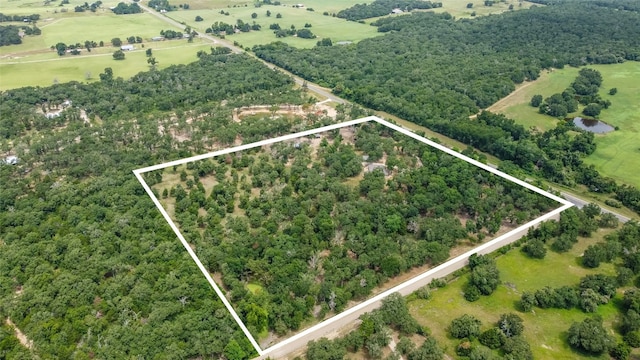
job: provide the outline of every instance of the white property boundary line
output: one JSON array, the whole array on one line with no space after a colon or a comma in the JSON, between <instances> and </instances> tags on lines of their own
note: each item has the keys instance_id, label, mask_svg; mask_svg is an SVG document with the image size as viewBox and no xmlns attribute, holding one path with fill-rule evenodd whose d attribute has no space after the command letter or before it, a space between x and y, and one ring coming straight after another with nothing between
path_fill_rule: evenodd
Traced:
<instances>
[{"instance_id":1,"label":"white property boundary line","mask_svg":"<svg viewBox=\"0 0 640 360\"><path fill-rule=\"evenodd\" d=\"M556 217L561 212L574 205L568 201L491 167L423 137L415 134L411 131L374 116L370 116L354 120L256 142L187 158L134 170L134 174L172 229L198 267L215 291L260 356L266 356L291 344L312 333L332 324L381 300L394 292L399 292L424 279L435 275L447 268L452 267L451 272L463 266L471 254L493 251L497 245L515 235L526 232L529 228L537 225L541 222ZM323 321L268 348L263 350L256 341L195 253L141 175L152 170L153 171L249 149L306 136L359 124L373 121L399 132L414 139L519 185L562 204L562 206L509 232L475 248L426 272L406 281L332 317Z\"/></svg>"}]
</instances>

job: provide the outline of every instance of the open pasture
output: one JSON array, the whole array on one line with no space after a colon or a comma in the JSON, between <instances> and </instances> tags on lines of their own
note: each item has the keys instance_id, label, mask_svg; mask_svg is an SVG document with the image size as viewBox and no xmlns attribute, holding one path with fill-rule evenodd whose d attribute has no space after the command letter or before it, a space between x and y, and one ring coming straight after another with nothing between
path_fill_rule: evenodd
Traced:
<instances>
[{"instance_id":1,"label":"open pasture","mask_svg":"<svg viewBox=\"0 0 640 360\"><path fill-rule=\"evenodd\" d=\"M484 0L441 0L443 7L432 10L427 10L441 13L445 12L449 13L457 18L467 18L472 17L471 13L475 13L475 16L482 16L492 14L497 14L508 11L511 5L513 6L512 10L517 10L530 8L534 4L527 1L507 0L503 2L499 1L495 1L492 6L486 6ZM469 3L473 4L472 8L466 8Z\"/></svg>"},{"instance_id":2,"label":"open pasture","mask_svg":"<svg viewBox=\"0 0 640 360\"><path fill-rule=\"evenodd\" d=\"M98 15L87 12L86 16L55 19L45 25L38 25L42 30L42 34L38 36L28 36L23 39L23 43L19 45L0 47L0 55L14 54L48 49L61 41L66 44L83 43L87 40L98 42L102 41L109 46L111 39L118 37L125 43L128 36L139 36L148 42L152 36L159 36L160 30L172 28L169 25L149 14L116 15L111 13Z\"/></svg>"},{"instance_id":3,"label":"open pasture","mask_svg":"<svg viewBox=\"0 0 640 360\"><path fill-rule=\"evenodd\" d=\"M612 264L605 264L597 269L587 269L580 266L579 258L588 245L601 241L604 234L610 232L602 230L591 238L581 238L571 251L561 254L548 250L546 258L541 260L528 258L517 248L498 258L497 265L501 273L502 283L491 296L483 297L472 303L463 299L463 291L468 279L468 275L461 276L444 287L433 292L430 300L414 300L409 303L410 312L422 324L428 326L440 344L447 349L447 354L453 355L460 340L450 338L447 330L452 320L465 314L470 314L482 321L482 332L495 325L502 313L515 313L524 320L524 336L529 343L536 359L577 359L581 355L573 351L565 340L566 332L572 323L591 316L578 309L565 310L536 308L528 313L518 312L516 305L523 291L533 291L546 286L557 287L577 284L580 278L589 274L602 273L609 275L615 275ZM608 304L599 306L597 313L603 317L606 326L610 326L616 319L615 300ZM592 359L609 359L608 355Z\"/></svg>"},{"instance_id":4,"label":"open pasture","mask_svg":"<svg viewBox=\"0 0 640 360\"><path fill-rule=\"evenodd\" d=\"M140 72L149 70L145 49L141 49L127 52L125 60L119 61L114 60L112 56L113 48L108 53L75 56L67 55L63 58L58 58L56 54L47 54L56 58L41 61L6 64L0 64L0 91L25 86L49 86L56 82L81 81L95 81L99 79L99 74L103 72L106 67L111 67L117 77L128 78ZM176 64L193 62L197 59L196 54L199 50L209 51L210 45L199 42L190 45L185 40L173 43L177 46L169 47L165 46L173 42L167 41L161 44L165 47L147 46L153 49L153 55L158 62L158 68L164 68Z\"/></svg>"},{"instance_id":5,"label":"open pasture","mask_svg":"<svg viewBox=\"0 0 640 360\"><path fill-rule=\"evenodd\" d=\"M4 0L0 8L0 12L4 14L14 15L15 14L21 15L40 14L40 18L39 22L48 18L53 17L55 18L80 16L93 13L87 12L76 13L74 10L75 6L83 5L85 1L77 0L70 0L68 4L60 6L60 1L52 1L48 3L44 1L30 0ZM102 10L98 10L95 14L106 11L110 12L109 8L118 4L121 0L102 0ZM90 4L94 1L87 1Z\"/></svg>"},{"instance_id":6,"label":"open pasture","mask_svg":"<svg viewBox=\"0 0 640 360\"><path fill-rule=\"evenodd\" d=\"M280 0L281 5L277 8L286 7L291 7L297 4L303 4L307 8L312 8L321 14L326 11L332 14L352 6L356 4L371 3L371 0L360 1L356 0L309 0L305 1L297 0ZM230 9L247 7L245 8L261 9L273 8L277 6L263 5L258 8L255 7L255 1L251 0L187 0L183 2L189 5L190 9L194 10L213 9Z\"/></svg>"},{"instance_id":7,"label":"open pasture","mask_svg":"<svg viewBox=\"0 0 640 360\"><path fill-rule=\"evenodd\" d=\"M613 126L617 126L619 130L605 134L596 135L597 148L595 153L586 158L584 162L594 165L603 175L611 177L618 181L640 187L640 173L636 170L640 168L640 114L640 62L629 61L621 64L607 65L591 65L587 67L597 70L602 74L603 82L600 91L602 98L610 100L612 104L609 108L602 111L599 119ZM540 114L537 109L529 105L530 100L533 95L540 94L545 98L562 91L571 85L578 73L579 69L567 67L563 69L555 70L549 73L544 72L539 79L522 87L508 97L498 106L488 108L492 111L502 113L528 128L534 127L542 131L550 129L556 126L558 120L552 117ZM618 93L612 96L608 94L609 88L618 88ZM568 116L579 116L578 112Z\"/></svg>"},{"instance_id":8,"label":"open pasture","mask_svg":"<svg viewBox=\"0 0 640 360\"><path fill-rule=\"evenodd\" d=\"M282 41L301 48L309 48L315 46L318 41L323 38L331 38L333 42L346 41L356 42L368 38L380 35L375 27L330 16L324 16L320 10L311 11L301 8L294 8L290 6L273 6L265 5L259 8L253 7L245 7L222 9L230 14L228 16L220 14L220 9L204 10L193 10L172 12L167 15L178 21L187 23L202 32L212 24L219 21L231 24L236 24L238 20L251 24L255 23L261 25L261 30L235 34L227 36L227 40L236 41L245 47L269 43L275 41ZM313 25L308 29L316 35L317 39L302 39L294 37L277 38L269 26L276 23L282 28L287 30L293 25L297 29L303 29L306 23ZM200 16L205 20L201 22L195 22L195 16ZM267 10L271 12L271 16L266 15ZM252 18L253 13L257 14L256 19ZM277 14L281 14L282 18L277 18Z\"/></svg>"}]
</instances>

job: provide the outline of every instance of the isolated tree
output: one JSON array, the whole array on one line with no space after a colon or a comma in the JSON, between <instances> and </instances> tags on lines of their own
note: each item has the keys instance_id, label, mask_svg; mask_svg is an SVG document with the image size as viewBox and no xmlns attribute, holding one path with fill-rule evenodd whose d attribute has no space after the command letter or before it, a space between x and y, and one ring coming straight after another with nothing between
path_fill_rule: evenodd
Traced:
<instances>
[{"instance_id":1,"label":"isolated tree","mask_svg":"<svg viewBox=\"0 0 640 360\"><path fill-rule=\"evenodd\" d=\"M125 59L125 55L123 51L122 50L118 50L114 52L112 56L113 56L113 59L118 60L123 60Z\"/></svg>"},{"instance_id":2,"label":"isolated tree","mask_svg":"<svg viewBox=\"0 0 640 360\"><path fill-rule=\"evenodd\" d=\"M55 45L55 49L56 49L58 55L60 56L64 55L67 49L67 45L64 43L60 42Z\"/></svg>"},{"instance_id":3,"label":"isolated tree","mask_svg":"<svg viewBox=\"0 0 640 360\"><path fill-rule=\"evenodd\" d=\"M277 13L276 16L276 18L280 19L281 17L282 19L282 15L279 13Z\"/></svg>"},{"instance_id":4,"label":"isolated tree","mask_svg":"<svg viewBox=\"0 0 640 360\"><path fill-rule=\"evenodd\" d=\"M152 50L153 49L149 48L145 51L145 53L147 57L151 57L152 55Z\"/></svg>"},{"instance_id":5,"label":"isolated tree","mask_svg":"<svg viewBox=\"0 0 640 360\"><path fill-rule=\"evenodd\" d=\"M254 12L254 13L251 14L251 18L254 19L256 19L258 16L258 14Z\"/></svg>"},{"instance_id":6,"label":"isolated tree","mask_svg":"<svg viewBox=\"0 0 640 360\"><path fill-rule=\"evenodd\" d=\"M332 40L329 38L323 38L322 40L318 41L316 45L319 46L332 46Z\"/></svg>"},{"instance_id":7,"label":"isolated tree","mask_svg":"<svg viewBox=\"0 0 640 360\"><path fill-rule=\"evenodd\" d=\"M603 326L601 317L594 317L592 318L588 318L581 322L572 324L568 331L568 340L570 345L575 348L594 354L600 354L606 351L613 346L614 342L613 338L609 335L607 330Z\"/></svg>"},{"instance_id":8,"label":"isolated tree","mask_svg":"<svg viewBox=\"0 0 640 360\"><path fill-rule=\"evenodd\" d=\"M543 99L543 96L539 94L535 95L531 98L530 105L533 107L539 107L542 103Z\"/></svg>"},{"instance_id":9,"label":"isolated tree","mask_svg":"<svg viewBox=\"0 0 640 360\"><path fill-rule=\"evenodd\" d=\"M99 76L100 80L104 82L108 82L112 80L113 80L113 72L112 68L108 67L104 69L104 73L100 73Z\"/></svg>"},{"instance_id":10,"label":"isolated tree","mask_svg":"<svg viewBox=\"0 0 640 360\"><path fill-rule=\"evenodd\" d=\"M112 46L116 47L120 47L122 44L122 40L120 38L116 37L117 38L112 38L111 41Z\"/></svg>"},{"instance_id":11,"label":"isolated tree","mask_svg":"<svg viewBox=\"0 0 640 360\"><path fill-rule=\"evenodd\" d=\"M466 338L473 339L480 334L481 321L469 314L465 314L460 317L453 319L449 327L449 332L452 337L459 339Z\"/></svg>"},{"instance_id":12,"label":"isolated tree","mask_svg":"<svg viewBox=\"0 0 640 360\"><path fill-rule=\"evenodd\" d=\"M494 263L490 263L488 264L484 264L473 268L470 279L470 283L478 288L481 294L485 295L489 295L495 291L500 282L500 276L499 271Z\"/></svg>"},{"instance_id":13,"label":"isolated tree","mask_svg":"<svg viewBox=\"0 0 640 360\"><path fill-rule=\"evenodd\" d=\"M195 17L195 21L198 22L200 22L204 20L201 16L200 17L199 15Z\"/></svg>"},{"instance_id":14,"label":"isolated tree","mask_svg":"<svg viewBox=\"0 0 640 360\"><path fill-rule=\"evenodd\" d=\"M266 16L269 17L271 16L271 13L268 9L266 12Z\"/></svg>"},{"instance_id":15,"label":"isolated tree","mask_svg":"<svg viewBox=\"0 0 640 360\"><path fill-rule=\"evenodd\" d=\"M151 57L147 58L147 63L150 65L151 69L156 69L158 62L155 57Z\"/></svg>"},{"instance_id":16,"label":"isolated tree","mask_svg":"<svg viewBox=\"0 0 640 360\"><path fill-rule=\"evenodd\" d=\"M467 3L466 8L471 9L473 7L473 3Z\"/></svg>"},{"instance_id":17,"label":"isolated tree","mask_svg":"<svg viewBox=\"0 0 640 360\"><path fill-rule=\"evenodd\" d=\"M521 297L520 304L522 311L527 312L531 311L533 308L533 306L537 305L537 301L535 297L534 293L524 291Z\"/></svg>"},{"instance_id":18,"label":"isolated tree","mask_svg":"<svg viewBox=\"0 0 640 360\"><path fill-rule=\"evenodd\" d=\"M617 88L613 87L615 88L611 88L608 93L610 94L608 95L613 95L617 94L617 90L618 92Z\"/></svg>"}]
</instances>

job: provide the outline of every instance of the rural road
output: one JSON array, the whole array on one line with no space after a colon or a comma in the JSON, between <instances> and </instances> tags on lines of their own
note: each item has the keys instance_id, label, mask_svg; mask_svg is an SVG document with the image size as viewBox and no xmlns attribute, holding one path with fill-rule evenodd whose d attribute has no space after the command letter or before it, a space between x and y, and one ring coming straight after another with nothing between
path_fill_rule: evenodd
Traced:
<instances>
[{"instance_id":1,"label":"rural road","mask_svg":"<svg viewBox=\"0 0 640 360\"><path fill-rule=\"evenodd\" d=\"M579 208L580 208L592 202L590 202L582 199L574 195L565 192L561 192L562 197L569 201L575 205ZM604 213L610 213L617 217L619 221L624 223L630 221L631 219L630 218L617 213L603 208L600 210Z\"/></svg>"},{"instance_id":2,"label":"rural road","mask_svg":"<svg viewBox=\"0 0 640 360\"><path fill-rule=\"evenodd\" d=\"M380 307L382 300L392 292L399 292L403 295L408 295L428 283L433 279L445 276L466 265L468 256L476 252L484 254L489 253L520 238L528 229L528 227L507 237L500 237L455 258L398 286L381 293L366 301L357 305L352 308L300 333L282 341L268 349L264 349L263 354L257 359L276 358L285 358L294 351L304 348L309 341L338 334L340 330L356 322L360 315ZM330 90L304 80L270 63L258 59L271 69L278 70L291 76L299 86L306 84L308 90L338 103L347 103L347 101L333 94ZM205 33L197 36L208 40L215 44L227 47L236 53L245 53L244 49L224 39L217 38ZM145 6L138 2L139 6L145 11L175 27L183 31L186 26L172 19ZM561 193L567 200L579 207L583 206L589 202L567 193ZM622 222L630 220L622 215L614 213ZM556 218L559 214L555 213L552 218Z\"/></svg>"}]
</instances>

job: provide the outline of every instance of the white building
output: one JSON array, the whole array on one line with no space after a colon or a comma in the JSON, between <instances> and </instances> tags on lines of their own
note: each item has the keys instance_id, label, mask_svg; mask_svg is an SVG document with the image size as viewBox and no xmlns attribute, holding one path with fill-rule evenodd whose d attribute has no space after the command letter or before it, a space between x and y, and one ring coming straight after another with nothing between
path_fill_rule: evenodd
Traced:
<instances>
[{"instance_id":1,"label":"white building","mask_svg":"<svg viewBox=\"0 0 640 360\"><path fill-rule=\"evenodd\" d=\"M11 165L16 165L18 163L18 159L17 156L7 156L4 161L6 164Z\"/></svg>"}]
</instances>

